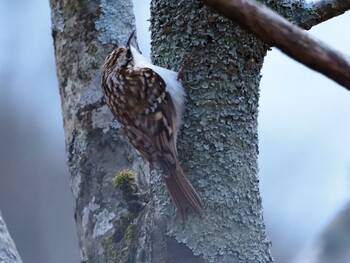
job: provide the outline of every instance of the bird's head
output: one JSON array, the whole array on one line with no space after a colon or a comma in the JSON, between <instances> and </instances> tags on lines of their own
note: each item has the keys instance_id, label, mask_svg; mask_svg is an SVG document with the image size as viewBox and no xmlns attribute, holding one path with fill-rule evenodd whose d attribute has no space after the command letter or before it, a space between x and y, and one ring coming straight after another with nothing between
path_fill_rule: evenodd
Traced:
<instances>
[{"instance_id":1,"label":"bird's head","mask_svg":"<svg viewBox=\"0 0 350 263\"><path fill-rule=\"evenodd\" d=\"M131 49L131 43L134 37L135 33L136 30L134 30L129 37L124 47L119 47L110 52L107 57L104 64L104 68L107 69L123 69L127 67L128 65L132 65L133 63L133 55Z\"/></svg>"}]
</instances>

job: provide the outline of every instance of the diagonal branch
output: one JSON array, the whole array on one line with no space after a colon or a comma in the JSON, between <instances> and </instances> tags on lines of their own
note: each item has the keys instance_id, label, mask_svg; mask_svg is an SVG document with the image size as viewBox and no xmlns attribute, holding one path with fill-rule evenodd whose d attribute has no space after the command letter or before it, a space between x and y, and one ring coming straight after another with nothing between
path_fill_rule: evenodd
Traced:
<instances>
[{"instance_id":1,"label":"diagonal branch","mask_svg":"<svg viewBox=\"0 0 350 263\"><path fill-rule=\"evenodd\" d=\"M267 7L253 0L204 0L209 6L221 13L225 16L237 22L247 30L255 35L263 41L278 48L286 54L305 65L325 75L350 90L350 58L337 51L332 49L325 44L311 37L298 27L292 24L282 17Z\"/></svg>"},{"instance_id":2,"label":"diagonal branch","mask_svg":"<svg viewBox=\"0 0 350 263\"><path fill-rule=\"evenodd\" d=\"M276 0L272 2L265 1L267 6L271 8L294 24L299 26L305 29L309 29L314 26L335 17L345 13L346 11L350 10L350 1L344 0L320 0L316 1L302 0L292 0L284 1Z\"/></svg>"},{"instance_id":3,"label":"diagonal branch","mask_svg":"<svg viewBox=\"0 0 350 263\"><path fill-rule=\"evenodd\" d=\"M308 29L313 26L345 13L346 11L350 10L350 1L344 0L318 0L320 1L309 3L305 1L302 7L309 13L304 16L301 20L299 25L304 28Z\"/></svg>"}]
</instances>

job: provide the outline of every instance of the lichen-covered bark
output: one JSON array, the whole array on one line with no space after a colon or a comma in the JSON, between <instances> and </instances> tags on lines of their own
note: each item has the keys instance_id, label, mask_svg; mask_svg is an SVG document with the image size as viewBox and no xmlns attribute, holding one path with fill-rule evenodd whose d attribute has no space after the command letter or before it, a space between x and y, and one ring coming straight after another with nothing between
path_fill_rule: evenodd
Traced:
<instances>
[{"instance_id":1,"label":"lichen-covered bark","mask_svg":"<svg viewBox=\"0 0 350 263\"><path fill-rule=\"evenodd\" d=\"M0 262L3 263L22 263L22 260L19 255L14 242L11 237L9 233L4 220L3 219L0 210Z\"/></svg>"},{"instance_id":2,"label":"lichen-covered bark","mask_svg":"<svg viewBox=\"0 0 350 263\"><path fill-rule=\"evenodd\" d=\"M191 63L186 70L188 82L188 94L185 118L178 145L180 156L184 168L203 200L205 208L202 216L190 216L184 225L171 215L168 220L168 234L175 237L177 241L185 243L195 254L209 262L271 262L270 244L266 236L257 174L258 170L257 162L258 148L257 121L260 73L267 46L231 22L216 14L199 2L153 0L151 8L152 38L153 57L156 64L177 70L185 56L191 56ZM161 184L150 179L156 189L160 193Z\"/></svg>"}]
</instances>

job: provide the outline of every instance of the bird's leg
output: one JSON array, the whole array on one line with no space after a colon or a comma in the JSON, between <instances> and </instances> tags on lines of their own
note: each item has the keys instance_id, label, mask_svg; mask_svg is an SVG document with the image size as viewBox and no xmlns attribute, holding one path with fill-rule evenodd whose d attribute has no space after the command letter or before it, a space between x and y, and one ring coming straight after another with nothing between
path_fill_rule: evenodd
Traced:
<instances>
[{"instance_id":1,"label":"bird's leg","mask_svg":"<svg viewBox=\"0 0 350 263\"><path fill-rule=\"evenodd\" d=\"M177 79L178 80L184 81L186 80L185 77L184 72L186 68L187 68L191 61L190 57L185 57L185 59L184 59L180 68L178 72Z\"/></svg>"}]
</instances>

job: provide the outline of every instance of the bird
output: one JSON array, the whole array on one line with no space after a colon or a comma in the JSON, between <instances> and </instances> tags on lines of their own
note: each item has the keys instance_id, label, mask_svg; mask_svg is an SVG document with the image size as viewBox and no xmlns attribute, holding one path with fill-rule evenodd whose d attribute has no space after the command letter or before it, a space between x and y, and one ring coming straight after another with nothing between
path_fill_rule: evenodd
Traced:
<instances>
[{"instance_id":1,"label":"bird","mask_svg":"<svg viewBox=\"0 0 350 263\"><path fill-rule=\"evenodd\" d=\"M186 176L180 164L176 146L178 132L181 126L184 109L185 93L183 86L176 72L154 65L131 44L135 34L135 29L130 35L125 46L117 47L108 54L104 62L101 85L106 102L114 116L121 125L125 134L133 146L150 165L161 173L177 211L183 216L190 210L200 215L203 207L200 197Z\"/></svg>"}]
</instances>

